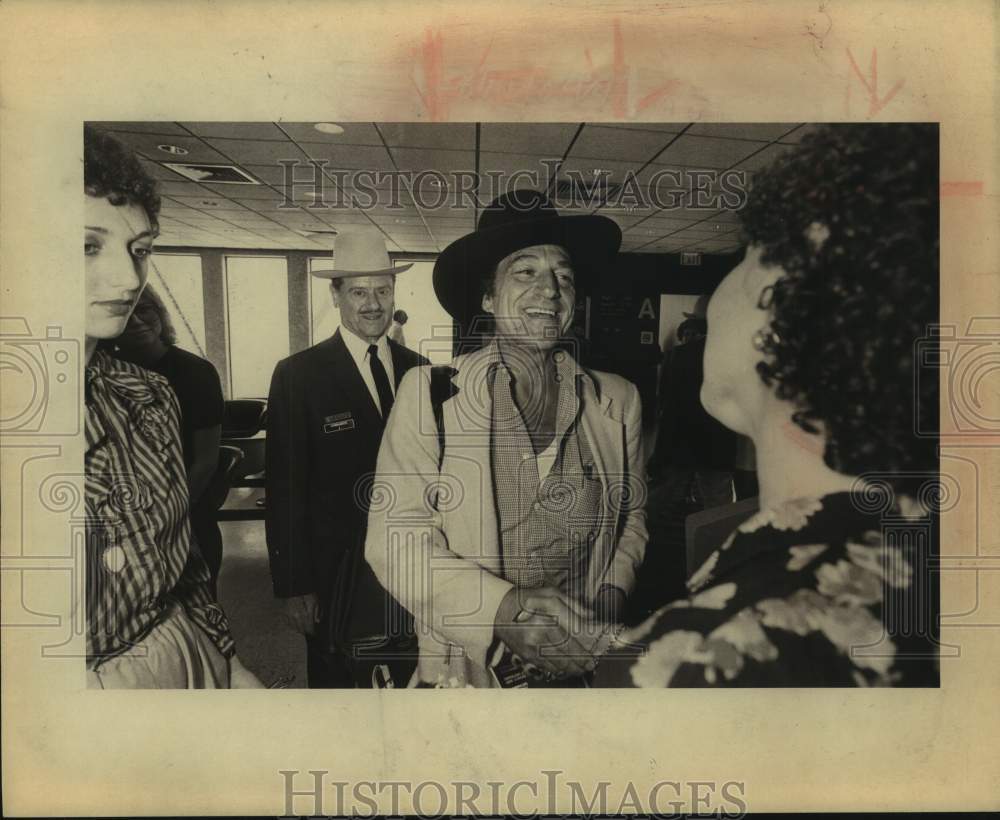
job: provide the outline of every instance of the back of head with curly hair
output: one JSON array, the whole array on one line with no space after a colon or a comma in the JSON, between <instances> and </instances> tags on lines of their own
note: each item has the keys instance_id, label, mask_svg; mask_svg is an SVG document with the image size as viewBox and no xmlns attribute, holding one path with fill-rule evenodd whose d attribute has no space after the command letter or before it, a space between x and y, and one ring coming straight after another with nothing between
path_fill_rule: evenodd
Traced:
<instances>
[{"instance_id":1,"label":"back of head with curly hair","mask_svg":"<svg viewBox=\"0 0 1000 820\"><path fill-rule=\"evenodd\" d=\"M795 422L812 433L820 421L827 435L824 462L833 469L851 476L877 469L897 473L937 469L937 440L915 436L916 401L924 418L937 419L938 394L936 378L918 378L915 345L938 318L939 225L938 130L934 124L829 125L807 136L800 145L758 176L741 216L747 241L762 248L761 262L782 267L785 273L764 296L770 303L772 322L757 369L764 381L797 406Z\"/></svg>"},{"instance_id":2,"label":"back of head with curly hair","mask_svg":"<svg viewBox=\"0 0 1000 820\"><path fill-rule=\"evenodd\" d=\"M113 205L134 204L140 206L146 213L155 233L158 229L158 217L161 203L155 180L143 169L137 157L128 149L112 137L88 125L84 127L84 188L87 195L97 197L106 197Z\"/></svg>"}]
</instances>

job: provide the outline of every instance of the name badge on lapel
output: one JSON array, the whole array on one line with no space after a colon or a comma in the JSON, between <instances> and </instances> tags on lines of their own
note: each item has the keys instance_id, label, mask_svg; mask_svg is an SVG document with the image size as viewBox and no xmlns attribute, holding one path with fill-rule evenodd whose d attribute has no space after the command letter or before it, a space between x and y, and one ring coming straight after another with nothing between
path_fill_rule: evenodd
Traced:
<instances>
[{"instance_id":1,"label":"name badge on lapel","mask_svg":"<svg viewBox=\"0 0 1000 820\"><path fill-rule=\"evenodd\" d=\"M355 423L351 412L348 411L324 417L324 421L323 432L328 434L356 428Z\"/></svg>"}]
</instances>

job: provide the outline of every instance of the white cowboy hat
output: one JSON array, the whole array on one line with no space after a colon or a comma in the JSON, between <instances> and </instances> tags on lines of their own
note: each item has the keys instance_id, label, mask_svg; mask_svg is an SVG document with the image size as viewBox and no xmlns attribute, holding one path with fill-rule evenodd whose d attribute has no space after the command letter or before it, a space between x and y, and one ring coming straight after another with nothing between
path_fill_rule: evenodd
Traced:
<instances>
[{"instance_id":1,"label":"white cowboy hat","mask_svg":"<svg viewBox=\"0 0 1000 820\"><path fill-rule=\"evenodd\" d=\"M313 276L332 279L402 273L412 267L412 263L393 267L385 244L385 237L376 226L356 226L342 230L336 237L331 268L310 271Z\"/></svg>"}]
</instances>

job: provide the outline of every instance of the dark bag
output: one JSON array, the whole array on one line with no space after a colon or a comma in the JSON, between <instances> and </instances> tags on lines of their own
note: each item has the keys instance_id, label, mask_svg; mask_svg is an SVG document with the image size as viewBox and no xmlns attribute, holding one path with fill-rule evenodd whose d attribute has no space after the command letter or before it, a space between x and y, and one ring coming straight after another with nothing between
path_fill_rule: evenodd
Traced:
<instances>
[{"instance_id":1,"label":"dark bag","mask_svg":"<svg viewBox=\"0 0 1000 820\"><path fill-rule=\"evenodd\" d=\"M416 668L418 649L412 616L381 585L363 555L363 538L353 548L345 552L335 577L329 622L331 648L347 656L356 684L362 688L382 688L405 687Z\"/></svg>"},{"instance_id":2,"label":"dark bag","mask_svg":"<svg viewBox=\"0 0 1000 820\"><path fill-rule=\"evenodd\" d=\"M418 653L418 645L412 615L385 590L364 557L364 534L342 557L334 580L329 617L329 642L332 650L348 657L357 685L363 688L389 688L406 686L416 668ZM437 426L439 444L443 453L443 425L440 407L453 391L451 377L457 372L446 366L434 366L431 373L431 400Z\"/></svg>"}]
</instances>

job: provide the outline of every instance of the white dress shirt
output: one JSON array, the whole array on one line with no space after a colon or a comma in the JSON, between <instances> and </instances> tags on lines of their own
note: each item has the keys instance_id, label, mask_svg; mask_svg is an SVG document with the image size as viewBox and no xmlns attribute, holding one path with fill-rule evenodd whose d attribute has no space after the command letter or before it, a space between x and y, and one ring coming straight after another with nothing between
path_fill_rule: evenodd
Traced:
<instances>
[{"instance_id":1,"label":"white dress shirt","mask_svg":"<svg viewBox=\"0 0 1000 820\"><path fill-rule=\"evenodd\" d=\"M368 349L371 343L357 335L345 327L342 327L342 337L366 385L379 412L384 416L368 358ZM395 386L394 371L391 353L388 346L387 336L383 334L375 344L378 351L378 357L384 367L388 377L390 389L395 396Z\"/></svg>"}]
</instances>

